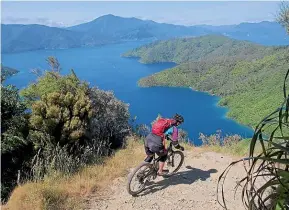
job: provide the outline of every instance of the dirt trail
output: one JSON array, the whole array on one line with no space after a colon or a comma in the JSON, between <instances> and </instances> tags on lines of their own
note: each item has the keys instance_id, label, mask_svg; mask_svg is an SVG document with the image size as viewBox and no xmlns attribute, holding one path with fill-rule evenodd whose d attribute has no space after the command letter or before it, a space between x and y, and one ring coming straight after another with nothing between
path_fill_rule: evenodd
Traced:
<instances>
[{"instance_id":1,"label":"dirt trail","mask_svg":"<svg viewBox=\"0 0 289 210\"><path fill-rule=\"evenodd\" d=\"M89 200L87 209L131 210L134 209L145 210L169 210L186 209L201 210L224 209L217 203L216 196L216 192L218 177L223 171L234 159L232 157L213 152L205 152L185 151L185 162L177 174L169 178L158 177L146 190L137 197L133 197L126 192L126 185L127 177L122 177L112 181L108 191L104 196L97 195ZM235 166L231 171L228 176L225 187L226 191L226 200L228 200L228 205L229 209L239 210L244 209L240 196L240 191L238 191L235 200L234 197L234 189L237 181L244 177L245 172L242 163Z\"/></svg>"}]
</instances>

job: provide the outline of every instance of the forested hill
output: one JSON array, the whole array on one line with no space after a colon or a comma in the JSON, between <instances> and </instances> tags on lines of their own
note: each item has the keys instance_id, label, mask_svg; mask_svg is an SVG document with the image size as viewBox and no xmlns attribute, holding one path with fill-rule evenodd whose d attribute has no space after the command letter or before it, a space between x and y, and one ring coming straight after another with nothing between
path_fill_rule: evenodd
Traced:
<instances>
[{"instance_id":1,"label":"forested hill","mask_svg":"<svg viewBox=\"0 0 289 210\"><path fill-rule=\"evenodd\" d=\"M289 47L267 47L243 41L239 41L219 36L202 36L204 37L185 39L178 39L167 41L163 41L148 45L125 53L125 56L141 57L140 61L145 63L162 62L176 62L178 65L174 68L166 70L140 80L138 84L145 87L156 86L172 86L191 87L197 90L209 92L218 95L222 97L220 104L229 106L229 111L228 116L238 120L240 122L249 125L254 125L261 120L261 117L267 115L273 108L278 106L282 98L281 92L283 79L287 69L289 68Z\"/></svg>"},{"instance_id":2,"label":"forested hill","mask_svg":"<svg viewBox=\"0 0 289 210\"><path fill-rule=\"evenodd\" d=\"M208 35L195 38L184 38L176 39L165 41L160 41L146 45L142 47L132 50L123 54L123 56L128 57L140 57L140 61L144 63L165 62L174 62L179 64L190 61L205 60L228 59L244 59L248 60L252 59L261 58L266 55L270 54L280 47L272 47L264 46L256 44L246 41L242 41L231 39L227 37L219 35Z\"/></svg>"},{"instance_id":3,"label":"forested hill","mask_svg":"<svg viewBox=\"0 0 289 210\"><path fill-rule=\"evenodd\" d=\"M1 63L1 82L3 82L8 78L18 73L19 71L15 69L9 67L3 66Z\"/></svg>"}]
</instances>

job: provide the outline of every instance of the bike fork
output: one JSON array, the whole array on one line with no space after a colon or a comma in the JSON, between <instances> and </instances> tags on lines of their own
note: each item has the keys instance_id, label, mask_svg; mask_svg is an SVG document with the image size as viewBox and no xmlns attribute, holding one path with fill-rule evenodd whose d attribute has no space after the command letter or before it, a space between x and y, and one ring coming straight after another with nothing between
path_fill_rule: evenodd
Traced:
<instances>
[{"instance_id":1,"label":"bike fork","mask_svg":"<svg viewBox=\"0 0 289 210\"><path fill-rule=\"evenodd\" d=\"M168 157L168 164L170 164L173 168L174 166L174 156L172 155ZM171 161L170 159L171 157Z\"/></svg>"}]
</instances>

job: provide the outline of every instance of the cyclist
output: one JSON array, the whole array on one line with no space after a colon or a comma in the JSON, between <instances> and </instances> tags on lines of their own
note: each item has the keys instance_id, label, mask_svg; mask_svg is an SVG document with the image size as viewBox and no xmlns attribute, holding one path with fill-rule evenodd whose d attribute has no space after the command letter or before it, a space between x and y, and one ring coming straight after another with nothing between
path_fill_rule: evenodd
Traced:
<instances>
[{"instance_id":1,"label":"cyclist","mask_svg":"<svg viewBox=\"0 0 289 210\"><path fill-rule=\"evenodd\" d=\"M165 162L167 158L167 152L164 143L166 138L169 137L172 141L173 144L176 149L184 150L184 147L180 146L178 142L178 129L177 127L184 122L184 119L181 115L177 114L171 119L160 118L153 124L152 128L152 132L145 138L145 151L147 156L145 160L147 162L151 162L153 158L153 154L155 153L160 157L158 175L162 176L166 174L169 170L163 170Z\"/></svg>"}]
</instances>

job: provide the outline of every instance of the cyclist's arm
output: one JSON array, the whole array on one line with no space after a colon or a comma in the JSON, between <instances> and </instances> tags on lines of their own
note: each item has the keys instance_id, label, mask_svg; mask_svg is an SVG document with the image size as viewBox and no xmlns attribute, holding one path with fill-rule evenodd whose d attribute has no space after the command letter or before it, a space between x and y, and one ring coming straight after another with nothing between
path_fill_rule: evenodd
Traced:
<instances>
[{"instance_id":1,"label":"cyclist's arm","mask_svg":"<svg viewBox=\"0 0 289 210\"><path fill-rule=\"evenodd\" d=\"M176 127L172 127L168 129L165 133L166 139L167 137L169 141L170 140L173 142L177 142L178 140L178 129Z\"/></svg>"},{"instance_id":2,"label":"cyclist's arm","mask_svg":"<svg viewBox=\"0 0 289 210\"><path fill-rule=\"evenodd\" d=\"M169 128L171 129L167 131L169 132L167 132L169 140L171 140L174 147L177 149L183 148L183 147L179 145L178 136L178 128L176 127L171 127L173 128Z\"/></svg>"}]
</instances>

